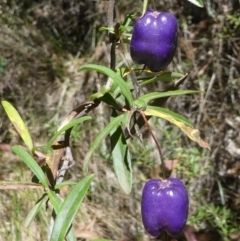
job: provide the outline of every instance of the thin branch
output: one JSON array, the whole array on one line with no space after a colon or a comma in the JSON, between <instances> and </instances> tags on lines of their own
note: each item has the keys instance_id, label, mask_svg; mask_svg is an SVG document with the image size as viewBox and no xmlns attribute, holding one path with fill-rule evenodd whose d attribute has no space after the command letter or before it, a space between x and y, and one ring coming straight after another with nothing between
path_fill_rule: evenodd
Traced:
<instances>
[{"instance_id":1,"label":"thin branch","mask_svg":"<svg viewBox=\"0 0 240 241\"><path fill-rule=\"evenodd\" d=\"M110 68L113 70L115 70L116 66L116 47L116 37L114 32L109 31L109 40L111 45L110 56ZM109 27L113 28L114 8L115 4L115 0L109 0L108 6L107 17L108 27Z\"/></svg>"},{"instance_id":2,"label":"thin branch","mask_svg":"<svg viewBox=\"0 0 240 241\"><path fill-rule=\"evenodd\" d=\"M1 181L0 184L0 190L15 190L32 189L44 189L44 188L41 184L29 183L17 182L5 181Z\"/></svg>"},{"instance_id":3,"label":"thin branch","mask_svg":"<svg viewBox=\"0 0 240 241\"><path fill-rule=\"evenodd\" d=\"M166 167L164 161L163 156L160 145L152 131L152 130L148 122L148 120L145 115L143 111L139 110L138 111L141 115L147 127L147 128L155 143L159 153L161 163L163 171L163 177L165 180L166 176Z\"/></svg>"},{"instance_id":4,"label":"thin branch","mask_svg":"<svg viewBox=\"0 0 240 241\"><path fill-rule=\"evenodd\" d=\"M108 27L113 27L113 23L114 13L115 0L109 0L107 13L107 17Z\"/></svg>"},{"instance_id":5,"label":"thin branch","mask_svg":"<svg viewBox=\"0 0 240 241\"><path fill-rule=\"evenodd\" d=\"M53 150L50 160L47 164L48 164L51 170L54 182L52 185L53 187L56 183L60 183L63 179L65 172L62 172L61 167L66 170L66 166L70 166L73 161L73 159L71 155L71 151L67 150L67 148L70 148L70 136L72 128L71 128L66 131L60 136L57 139L52 146ZM64 126L66 125L74 119L78 117L84 116L86 114L91 111L99 105L101 101L99 100L94 100L96 101L86 102L83 104L78 106L71 111L62 122L58 129L59 130ZM57 180L59 177L59 172L61 172L61 177L61 181ZM66 163L63 165L62 161Z\"/></svg>"},{"instance_id":6,"label":"thin branch","mask_svg":"<svg viewBox=\"0 0 240 241\"><path fill-rule=\"evenodd\" d=\"M116 43L114 40L111 44L110 55L110 68L113 70L115 70L116 66Z\"/></svg>"},{"instance_id":7,"label":"thin branch","mask_svg":"<svg viewBox=\"0 0 240 241\"><path fill-rule=\"evenodd\" d=\"M64 179L65 174L67 169L69 169L74 163L71 151L70 144L70 136L72 127L64 132L61 136L60 135L52 146L53 152L49 161L46 161L50 169L50 173L48 173L49 180L53 189L56 183L57 184L61 183ZM76 118L84 115L91 111L99 105L101 101L96 99L95 101L87 102L74 108L65 118L62 122L58 129L59 130L66 125L71 121ZM50 221L48 233L48 241L50 238L54 224L56 214L54 209L52 215ZM59 190L55 190L57 194Z\"/></svg>"}]
</instances>

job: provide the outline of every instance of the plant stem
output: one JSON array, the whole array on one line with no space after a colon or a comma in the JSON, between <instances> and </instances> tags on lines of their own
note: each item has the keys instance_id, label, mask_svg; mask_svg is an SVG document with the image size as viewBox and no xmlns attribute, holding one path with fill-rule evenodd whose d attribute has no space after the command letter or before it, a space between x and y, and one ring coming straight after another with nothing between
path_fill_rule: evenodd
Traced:
<instances>
[{"instance_id":1,"label":"plant stem","mask_svg":"<svg viewBox=\"0 0 240 241\"><path fill-rule=\"evenodd\" d=\"M116 52L115 54L116 44L115 33L109 31L109 40L111 45L110 56L110 68L113 70L115 70L116 62ZM115 0L109 0L108 6L107 17L108 27L113 27L114 9L115 4Z\"/></svg>"},{"instance_id":2,"label":"plant stem","mask_svg":"<svg viewBox=\"0 0 240 241\"><path fill-rule=\"evenodd\" d=\"M138 111L141 115L146 125L148 130L154 141L157 147L159 154L162 167L163 177L163 179L166 179L166 167L163 159L163 155L161 149L161 148L157 140L156 139L155 135L153 134L152 130L144 113L142 110L138 110Z\"/></svg>"},{"instance_id":3,"label":"plant stem","mask_svg":"<svg viewBox=\"0 0 240 241\"><path fill-rule=\"evenodd\" d=\"M113 27L113 20L114 12L115 0L109 0L108 6L107 17L108 27Z\"/></svg>"}]
</instances>

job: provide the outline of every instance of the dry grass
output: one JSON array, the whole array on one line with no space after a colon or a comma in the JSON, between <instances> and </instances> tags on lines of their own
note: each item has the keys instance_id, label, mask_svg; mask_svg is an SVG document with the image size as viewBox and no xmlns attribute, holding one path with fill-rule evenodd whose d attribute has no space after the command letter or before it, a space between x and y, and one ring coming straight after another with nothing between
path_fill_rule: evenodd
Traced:
<instances>
[{"instance_id":1,"label":"dry grass","mask_svg":"<svg viewBox=\"0 0 240 241\"><path fill-rule=\"evenodd\" d=\"M106 1L69 1L63 6L57 1L21 1L13 0L1 3L0 10L3 13L0 18L0 56L8 62L0 78L0 87L1 99L7 100L14 104L26 121L36 145L43 145L54 131L60 119L75 106L83 102L105 82L105 77L92 73L78 73L77 68L84 63L91 62L107 64L109 60L107 43L104 34L97 32L98 27L106 24ZM207 162L211 169L197 177L191 177L189 187L193 196L204 187L208 202L221 206L219 182L224 190L225 205L236 213L240 213L239 180L239 166L238 162L240 158L239 137L240 71L239 55L240 51L240 27L236 22L231 22L227 14L239 14L239 2L234 0L228 1L223 0L213 4L209 1L206 9L199 9L184 1L162 1L157 5L157 9L171 9L179 18L180 38L178 51L174 60L169 68L190 75L182 88L197 89L204 91L202 95L169 99L166 106L190 118L213 148L210 153L200 153L202 162ZM103 146L95 156L88 170L96 174L90 192L84 202L74 224L76 232L80 240L101 237L105 237L114 240L151 240L144 232L141 222L139 204L142 186L145 180L153 175L151 163L156 160L151 148L147 147L144 153L138 153L142 147L139 143L131 142L134 168L134 182L133 191L130 196L125 196L120 189L112 169L107 147ZM28 211L40 195L41 191L5 191L0 193L0 240L46 240L48 220L45 215L50 215L43 210L28 230L23 227L23 221ZM106 116L110 112L102 105L93 115L96 120L81 127L81 135L73 139L73 151L76 164L68 174L69 179L78 180L82 177L82 161L91 141L107 122ZM164 123L153 123L163 148L166 159L177 158L181 164L184 160L186 151L176 152L175 147L192 148L193 144L177 130ZM28 181L31 175L22 164L7 151L0 153L1 164L0 179ZM1 141L10 145L22 142L8 120L0 105ZM117 2L116 19L123 20L124 16L129 10L129 1ZM132 0L131 11L140 11L139 2ZM185 172L177 172L188 182L187 167L183 165ZM193 198L193 207L200 205ZM207 222L202 227L211 227ZM159 171L156 166L155 174Z\"/></svg>"}]
</instances>

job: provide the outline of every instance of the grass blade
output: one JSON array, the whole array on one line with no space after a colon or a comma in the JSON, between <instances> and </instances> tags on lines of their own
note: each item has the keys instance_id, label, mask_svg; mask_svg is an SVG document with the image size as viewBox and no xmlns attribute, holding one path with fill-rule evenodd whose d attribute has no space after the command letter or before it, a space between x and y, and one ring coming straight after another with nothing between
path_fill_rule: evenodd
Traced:
<instances>
[{"instance_id":1,"label":"grass blade","mask_svg":"<svg viewBox=\"0 0 240 241\"><path fill-rule=\"evenodd\" d=\"M40 210L40 207L41 209L43 203L47 196L46 193L45 193L35 204L29 212L25 220L24 225L27 229L28 228L32 221Z\"/></svg>"}]
</instances>

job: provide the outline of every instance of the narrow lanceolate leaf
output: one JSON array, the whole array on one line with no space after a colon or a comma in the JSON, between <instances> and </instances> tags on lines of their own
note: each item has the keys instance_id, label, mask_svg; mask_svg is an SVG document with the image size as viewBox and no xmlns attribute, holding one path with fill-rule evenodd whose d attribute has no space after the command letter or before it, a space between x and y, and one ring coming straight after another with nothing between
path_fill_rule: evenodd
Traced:
<instances>
[{"instance_id":1,"label":"narrow lanceolate leaf","mask_svg":"<svg viewBox=\"0 0 240 241\"><path fill-rule=\"evenodd\" d=\"M133 19L133 17L137 14L135 13L131 13L127 14L127 15L123 23L124 29L125 31L126 27L128 30L128 27L132 27L130 25Z\"/></svg>"},{"instance_id":2,"label":"narrow lanceolate leaf","mask_svg":"<svg viewBox=\"0 0 240 241\"><path fill-rule=\"evenodd\" d=\"M115 98L114 98L110 92L109 93L105 86L102 86L99 92L95 93L91 96L91 100L99 99L103 102L104 102L109 105L111 106L115 109L119 109L118 103L117 103Z\"/></svg>"},{"instance_id":3,"label":"narrow lanceolate leaf","mask_svg":"<svg viewBox=\"0 0 240 241\"><path fill-rule=\"evenodd\" d=\"M48 187L48 181L46 177L41 168L30 154L21 147L19 146L13 146L12 149L13 152L24 161L27 166L28 166L38 179L40 182L44 187Z\"/></svg>"},{"instance_id":4,"label":"narrow lanceolate leaf","mask_svg":"<svg viewBox=\"0 0 240 241\"><path fill-rule=\"evenodd\" d=\"M27 229L28 228L32 221L40 210L40 207L41 209L43 203L47 196L46 193L35 203L35 204L29 212L25 220L24 225Z\"/></svg>"},{"instance_id":5,"label":"narrow lanceolate leaf","mask_svg":"<svg viewBox=\"0 0 240 241\"><path fill-rule=\"evenodd\" d=\"M84 121L92 119L90 116L82 116L84 117L80 117L72 121L63 127L58 131L54 135L50 140L47 145L47 146L51 146L56 138L62 134L62 133L78 124L84 122Z\"/></svg>"},{"instance_id":6,"label":"narrow lanceolate leaf","mask_svg":"<svg viewBox=\"0 0 240 241\"><path fill-rule=\"evenodd\" d=\"M201 139L199 130L193 128L189 123L185 117L181 116L178 114L160 107L148 106L146 110L144 111L145 115L150 116L154 116L159 117L163 119L167 120L172 123L179 127L190 139L196 142L202 147L207 148L210 150L210 147L208 143Z\"/></svg>"},{"instance_id":7,"label":"narrow lanceolate leaf","mask_svg":"<svg viewBox=\"0 0 240 241\"><path fill-rule=\"evenodd\" d=\"M83 168L86 173L88 165L88 164L91 157L96 148L99 146L103 139L107 137L113 129L117 128L120 124L122 120L123 116L121 115L116 118L110 121L110 123L101 131L100 132L95 138L90 147L85 157L84 161Z\"/></svg>"},{"instance_id":8,"label":"narrow lanceolate leaf","mask_svg":"<svg viewBox=\"0 0 240 241\"><path fill-rule=\"evenodd\" d=\"M59 212L62 204L63 202L59 196L60 195L58 195L54 192L50 190L48 190L48 194L47 192L50 201L54 209L56 214L58 215ZM67 234L67 238L66 236L67 241L76 241L76 238L73 227L71 224L69 232Z\"/></svg>"},{"instance_id":9,"label":"narrow lanceolate leaf","mask_svg":"<svg viewBox=\"0 0 240 241\"><path fill-rule=\"evenodd\" d=\"M14 126L21 137L28 148L32 151L33 147L33 143L31 137L27 128L21 117L18 112L10 103L6 101L2 101L2 104L10 120Z\"/></svg>"},{"instance_id":10,"label":"narrow lanceolate leaf","mask_svg":"<svg viewBox=\"0 0 240 241\"><path fill-rule=\"evenodd\" d=\"M122 79L120 75L119 75L109 68L108 68L104 66L97 65L91 64L86 64L88 65L84 65L79 68L79 71L84 70L94 70L101 73L106 75L114 81L120 89L122 93L127 100L129 106L132 106L133 100L131 93L126 82Z\"/></svg>"},{"instance_id":11,"label":"narrow lanceolate leaf","mask_svg":"<svg viewBox=\"0 0 240 241\"><path fill-rule=\"evenodd\" d=\"M140 83L140 85L141 87L146 85L151 84L158 81L167 82L175 80L183 77L184 75L182 73L174 72L163 72L159 74L160 75L155 76L152 78L146 77L148 78L143 78L139 79L144 81Z\"/></svg>"},{"instance_id":12,"label":"narrow lanceolate leaf","mask_svg":"<svg viewBox=\"0 0 240 241\"><path fill-rule=\"evenodd\" d=\"M191 90L176 90L172 91L158 92L154 92L147 94L146 94L140 97L139 99L141 99L145 101L147 103L152 100L165 97L176 96L190 94L195 94L202 93L201 91Z\"/></svg>"},{"instance_id":13,"label":"narrow lanceolate leaf","mask_svg":"<svg viewBox=\"0 0 240 241\"><path fill-rule=\"evenodd\" d=\"M68 185L69 186L76 185L76 182L70 181L67 181L59 183L54 186L55 189L59 189L64 186Z\"/></svg>"},{"instance_id":14,"label":"narrow lanceolate leaf","mask_svg":"<svg viewBox=\"0 0 240 241\"><path fill-rule=\"evenodd\" d=\"M190 2L194 4L199 7L204 7L204 5L202 1L203 0L187 0Z\"/></svg>"},{"instance_id":15,"label":"narrow lanceolate leaf","mask_svg":"<svg viewBox=\"0 0 240 241\"><path fill-rule=\"evenodd\" d=\"M73 219L87 192L93 178L93 175L89 175L76 184L71 190L62 204L58 213L56 217L52 232L50 239L50 241L63 241L72 223Z\"/></svg>"},{"instance_id":16,"label":"narrow lanceolate leaf","mask_svg":"<svg viewBox=\"0 0 240 241\"><path fill-rule=\"evenodd\" d=\"M130 194L132 186L132 175L131 158L127 143L123 132L121 126L118 126L111 134L110 138L111 142L112 155L113 161L113 167L120 185L123 190L126 194ZM112 119L116 118L117 117L112 117Z\"/></svg>"},{"instance_id":17,"label":"narrow lanceolate leaf","mask_svg":"<svg viewBox=\"0 0 240 241\"><path fill-rule=\"evenodd\" d=\"M150 106L148 105L146 110L148 114L149 113L155 113L151 116L155 116L168 120L170 123L171 121L167 119L166 118L168 118L175 121L183 123L183 124L188 126L192 128L193 128L193 124L185 117L179 114L164 108L160 107ZM154 114L156 114L157 114L157 112L163 116L165 116L166 117L164 118ZM147 115L146 112L145 114Z\"/></svg>"}]
</instances>

